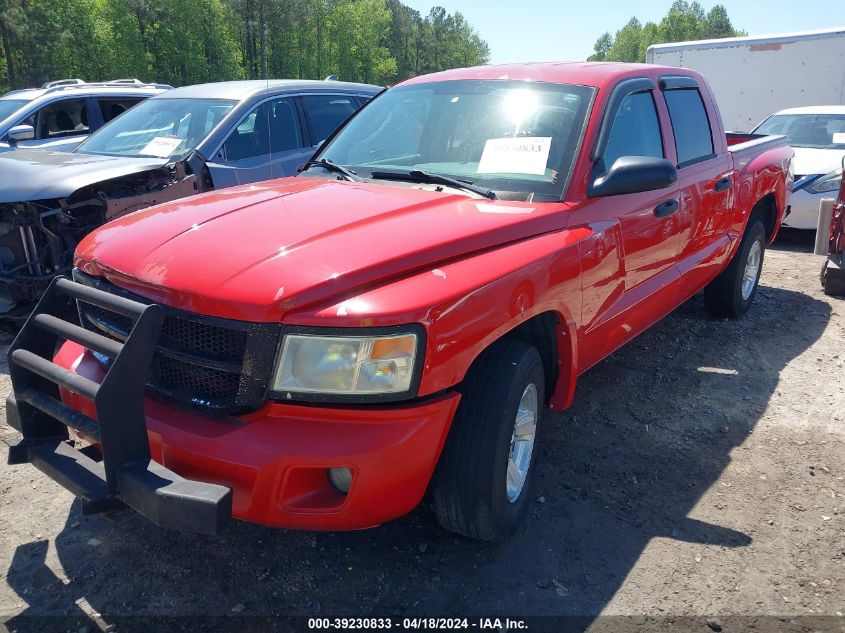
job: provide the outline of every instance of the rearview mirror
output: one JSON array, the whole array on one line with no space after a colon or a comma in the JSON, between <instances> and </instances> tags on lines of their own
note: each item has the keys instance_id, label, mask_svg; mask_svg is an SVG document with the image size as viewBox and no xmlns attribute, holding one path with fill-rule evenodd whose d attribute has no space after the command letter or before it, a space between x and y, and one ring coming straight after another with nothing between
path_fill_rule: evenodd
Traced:
<instances>
[{"instance_id":1,"label":"rearview mirror","mask_svg":"<svg viewBox=\"0 0 845 633\"><path fill-rule=\"evenodd\" d=\"M600 197L636 193L661 189L668 187L677 181L677 171L674 165L666 159L640 156L624 156L616 159L606 173L595 176L588 189L587 197Z\"/></svg>"},{"instance_id":2,"label":"rearview mirror","mask_svg":"<svg viewBox=\"0 0 845 633\"><path fill-rule=\"evenodd\" d=\"M23 125L12 126L7 133L6 138L10 143L22 141L31 140L34 138L34 128L30 125L23 124Z\"/></svg>"}]
</instances>

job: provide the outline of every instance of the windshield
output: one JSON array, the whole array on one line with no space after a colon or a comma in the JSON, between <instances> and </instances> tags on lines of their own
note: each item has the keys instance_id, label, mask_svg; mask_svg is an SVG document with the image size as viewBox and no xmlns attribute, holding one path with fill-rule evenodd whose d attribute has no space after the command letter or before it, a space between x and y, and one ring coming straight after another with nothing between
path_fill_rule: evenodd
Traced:
<instances>
[{"instance_id":1,"label":"windshield","mask_svg":"<svg viewBox=\"0 0 845 633\"><path fill-rule=\"evenodd\" d=\"M76 152L120 156L173 158L177 160L185 156L197 146L235 105L234 101L217 99L151 98L137 105L118 117L91 136L77 148Z\"/></svg>"},{"instance_id":2,"label":"windshield","mask_svg":"<svg viewBox=\"0 0 845 633\"><path fill-rule=\"evenodd\" d=\"M580 86L507 80L463 80L408 85L390 89L359 112L320 153L319 157L347 167L366 179L387 171L406 174L412 170L447 176L494 191L500 197L512 199L559 200L570 174L594 89Z\"/></svg>"},{"instance_id":3,"label":"windshield","mask_svg":"<svg viewBox=\"0 0 845 633\"><path fill-rule=\"evenodd\" d=\"M1 121L15 113L15 112L28 103L28 101L15 99L0 99L0 121Z\"/></svg>"},{"instance_id":4,"label":"windshield","mask_svg":"<svg viewBox=\"0 0 845 633\"><path fill-rule=\"evenodd\" d=\"M799 147L829 149L845 149L845 114L784 114L771 116L758 126L754 132L760 134L766 134L785 135L791 147Z\"/></svg>"}]
</instances>

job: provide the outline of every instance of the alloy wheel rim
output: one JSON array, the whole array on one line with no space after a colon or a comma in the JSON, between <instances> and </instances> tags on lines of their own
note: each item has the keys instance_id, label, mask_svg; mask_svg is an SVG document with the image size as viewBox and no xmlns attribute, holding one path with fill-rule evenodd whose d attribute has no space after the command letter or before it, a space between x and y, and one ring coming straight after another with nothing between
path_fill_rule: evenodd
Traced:
<instances>
[{"instance_id":1,"label":"alloy wheel rim","mask_svg":"<svg viewBox=\"0 0 845 633\"><path fill-rule=\"evenodd\" d=\"M747 301L753 292L760 273L762 256L762 247L759 240L755 240L750 249L747 258L742 280L741 292L743 300Z\"/></svg>"},{"instance_id":2,"label":"alloy wheel rim","mask_svg":"<svg viewBox=\"0 0 845 633\"><path fill-rule=\"evenodd\" d=\"M515 417L507 466L506 481L506 493L509 502L513 503L519 498L527 479L534 447L538 415L538 393L536 385L532 383L527 385L522 395Z\"/></svg>"}]
</instances>

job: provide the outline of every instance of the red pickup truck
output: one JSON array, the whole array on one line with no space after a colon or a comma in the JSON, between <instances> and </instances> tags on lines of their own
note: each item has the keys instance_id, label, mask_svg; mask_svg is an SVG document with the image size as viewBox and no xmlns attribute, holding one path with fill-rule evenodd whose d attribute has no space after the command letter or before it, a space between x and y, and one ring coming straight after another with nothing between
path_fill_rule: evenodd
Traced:
<instances>
[{"instance_id":1,"label":"red pickup truck","mask_svg":"<svg viewBox=\"0 0 845 633\"><path fill-rule=\"evenodd\" d=\"M526 512L543 409L565 410L572 401L578 376L702 289L709 310L723 318L743 315L755 296L764 252L784 217L792 151L777 137L728 140L707 82L691 69L608 63L552 63L459 69L412 79L383 92L327 140L299 176L194 196L128 215L95 231L78 246L73 279L57 278L11 347L9 361L13 385L6 416L24 437L9 450L12 463L31 462L79 496L88 513L127 505L164 527L212 533L231 517L279 527L324 530L367 528L413 510L428 491L439 521L451 531L492 541L509 535Z\"/></svg>"}]
</instances>

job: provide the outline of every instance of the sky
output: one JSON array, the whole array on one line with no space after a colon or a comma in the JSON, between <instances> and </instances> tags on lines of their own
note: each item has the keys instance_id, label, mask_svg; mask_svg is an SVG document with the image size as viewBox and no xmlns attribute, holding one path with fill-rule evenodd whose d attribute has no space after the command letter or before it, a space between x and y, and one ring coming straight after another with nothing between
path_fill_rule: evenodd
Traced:
<instances>
[{"instance_id":1,"label":"sky","mask_svg":"<svg viewBox=\"0 0 845 633\"><path fill-rule=\"evenodd\" d=\"M673 0L640 0L635 3L628 0L569 1L565 0L402 0L408 5L426 15L433 5L443 6L449 13L460 11L491 47L491 63L539 61L583 60L593 52L593 44L606 30L615 33L635 14L641 22L658 21L668 12ZM841 0L770 0L766 1L754 0L698 0L706 12L715 4L724 4L735 27L752 35L763 35L845 26L845 3Z\"/></svg>"}]
</instances>

